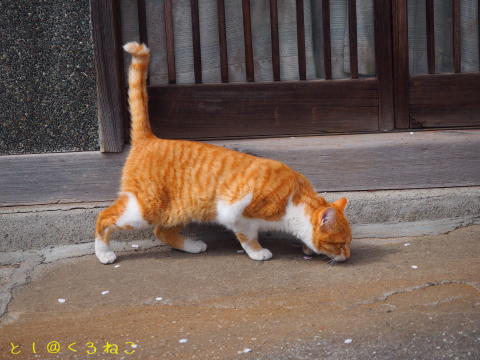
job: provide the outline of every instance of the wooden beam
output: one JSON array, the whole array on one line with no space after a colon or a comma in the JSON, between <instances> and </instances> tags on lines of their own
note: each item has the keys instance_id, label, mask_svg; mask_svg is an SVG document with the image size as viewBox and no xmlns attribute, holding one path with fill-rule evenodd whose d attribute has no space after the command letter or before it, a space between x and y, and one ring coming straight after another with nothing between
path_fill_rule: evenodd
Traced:
<instances>
[{"instance_id":1,"label":"wooden beam","mask_svg":"<svg viewBox=\"0 0 480 360\"><path fill-rule=\"evenodd\" d=\"M250 10L250 0L242 0L243 25L244 29L244 45L245 55L246 77L247 82L254 82L254 59L252 37L251 15Z\"/></svg>"},{"instance_id":2,"label":"wooden beam","mask_svg":"<svg viewBox=\"0 0 480 360\"><path fill-rule=\"evenodd\" d=\"M199 11L199 7L198 0L191 0L191 12L192 34L193 53L194 63L194 71L195 83L202 83L202 74L201 51L200 30Z\"/></svg>"},{"instance_id":3,"label":"wooden beam","mask_svg":"<svg viewBox=\"0 0 480 360\"><path fill-rule=\"evenodd\" d=\"M406 133L395 133L273 139L215 141L214 144L281 161L307 176L318 191L368 190L446 187L457 186L480 186L480 130L456 131L417 132L413 135ZM0 156L0 206L109 201L116 198L119 188L121 169L129 151L119 154L104 154L93 152Z\"/></svg>"},{"instance_id":4,"label":"wooden beam","mask_svg":"<svg viewBox=\"0 0 480 360\"><path fill-rule=\"evenodd\" d=\"M318 134L330 132L378 131L378 96L376 79L361 79L353 81L349 80L328 81L320 80L283 82L216 84L162 86L149 88L150 100L150 116L152 128L157 135L166 138L188 138L192 139L221 138L236 136L248 136L252 137L297 134Z\"/></svg>"},{"instance_id":5,"label":"wooden beam","mask_svg":"<svg viewBox=\"0 0 480 360\"><path fill-rule=\"evenodd\" d=\"M461 73L461 15L460 0L452 0L452 35L453 57L453 64L455 73Z\"/></svg>"},{"instance_id":6,"label":"wooden beam","mask_svg":"<svg viewBox=\"0 0 480 360\"><path fill-rule=\"evenodd\" d=\"M410 101L412 124L414 128L432 128L462 126L474 126L478 127L480 124L480 92L480 73L462 73L460 74L447 74L425 75L413 76L410 81Z\"/></svg>"},{"instance_id":7,"label":"wooden beam","mask_svg":"<svg viewBox=\"0 0 480 360\"><path fill-rule=\"evenodd\" d=\"M356 0L348 0L348 14L349 36L349 46L350 58L349 56L350 64L350 71L352 79L358 79L358 60L357 37L357 25L356 4Z\"/></svg>"},{"instance_id":8,"label":"wooden beam","mask_svg":"<svg viewBox=\"0 0 480 360\"><path fill-rule=\"evenodd\" d=\"M167 47L167 58L168 76L168 80L169 84L176 84L176 77L175 54L174 38L173 9L173 5L172 0L165 0L164 5L165 28L165 32Z\"/></svg>"},{"instance_id":9,"label":"wooden beam","mask_svg":"<svg viewBox=\"0 0 480 360\"><path fill-rule=\"evenodd\" d=\"M277 0L270 0L270 19L271 29L272 63L273 77L274 81L280 81L280 65L279 44L279 40L278 17L278 13Z\"/></svg>"},{"instance_id":10,"label":"wooden beam","mask_svg":"<svg viewBox=\"0 0 480 360\"><path fill-rule=\"evenodd\" d=\"M114 199L119 189L119 183L121 171L127 152L115 154L103 154L99 152L88 152L7 156L0 157L0 166L2 174L0 178L0 185L5 190L0 193L0 206L24 205L100 201L108 201Z\"/></svg>"},{"instance_id":11,"label":"wooden beam","mask_svg":"<svg viewBox=\"0 0 480 360\"><path fill-rule=\"evenodd\" d=\"M226 24L225 17L225 7L224 0L217 0L217 11L218 21L219 43L220 56L221 74L221 79L223 83L228 83L229 79L228 60L227 51Z\"/></svg>"},{"instance_id":12,"label":"wooden beam","mask_svg":"<svg viewBox=\"0 0 480 360\"><path fill-rule=\"evenodd\" d=\"M409 108L409 78L408 35L408 23L407 0L392 0L393 7L392 11L393 15L393 55L383 59L393 59L394 89L395 105L394 103L395 119L395 128L400 129L406 129L410 127ZM374 1L378 7L388 6L389 1L379 0ZM376 21L382 21L381 18L376 17ZM376 45L377 51L383 49Z\"/></svg>"},{"instance_id":13,"label":"wooden beam","mask_svg":"<svg viewBox=\"0 0 480 360\"><path fill-rule=\"evenodd\" d=\"M297 33L297 43L298 57L299 79L302 80L306 80L306 65L305 42L305 37L304 14L304 5L303 0L296 0L296 11Z\"/></svg>"},{"instance_id":14,"label":"wooden beam","mask_svg":"<svg viewBox=\"0 0 480 360\"><path fill-rule=\"evenodd\" d=\"M393 130L395 126L394 93L394 71L392 59L392 22L390 1L375 0L374 4L375 48L376 71L378 82L379 110L378 108L379 126L380 130Z\"/></svg>"},{"instance_id":15,"label":"wooden beam","mask_svg":"<svg viewBox=\"0 0 480 360\"><path fill-rule=\"evenodd\" d=\"M328 191L382 190L425 188L435 188L480 185L480 130L459 130L455 131L416 132L412 136L408 132L373 134L345 135L318 137L299 137L292 139L270 139L218 141L213 143L251 154L281 161L305 175L319 192Z\"/></svg>"},{"instance_id":16,"label":"wooden beam","mask_svg":"<svg viewBox=\"0 0 480 360\"><path fill-rule=\"evenodd\" d=\"M128 100L127 93L126 78L124 73L125 69L124 58L124 50L122 46L118 46L118 55L117 55L119 63L119 79L121 92L121 96L122 100L121 105L123 116L123 123L125 145L130 143L130 128L131 128L129 112L128 107ZM122 29L121 14L121 7L117 2L114 7L116 24L115 26L116 30L116 38L118 44L123 45Z\"/></svg>"},{"instance_id":17,"label":"wooden beam","mask_svg":"<svg viewBox=\"0 0 480 360\"><path fill-rule=\"evenodd\" d=\"M97 107L99 126L100 148L102 152L122 152L124 145L124 120L122 86L123 69L121 69L121 65L119 57L121 46L118 42L117 29L119 21L115 18L119 12L117 10L118 2L111 0L91 0L91 13L92 31L94 46L94 58L96 69L97 95Z\"/></svg>"},{"instance_id":18,"label":"wooden beam","mask_svg":"<svg viewBox=\"0 0 480 360\"><path fill-rule=\"evenodd\" d=\"M428 70L429 74L433 74L436 72L436 68L435 61L436 63L435 54L435 36L434 13L434 0L426 0L426 16L427 38L427 52Z\"/></svg>"},{"instance_id":19,"label":"wooden beam","mask_svg":"<svg viewBox=\"0 0 480 360\"><path fill-rule=\"evenodd\" d=\"M147 21L146 7L145 0L137 0L137 11L138 17L139 33L139 37L140 43L144 43L144 44L148 45ZM150 73L148 73L147 76L147 84L151 83L150 82Z\"/></svg>"},{"instance_id":20,"label":"wooden beam","mask_svg":"<svg viewBox=\"0 0 480 360\"><path fill-rule=\"evenodd\" d=\"M324 60L325 78L327 80L332 79L332 74L331 51L331 41L330 18L330 0L322 0L322 11L323 33L324 56Z\"/></svg>"},{"instance_id":21,"label":"wooden beam","mask_svg":"<svg viewBox=\"0 0 480 360\"><path fill-rule=\"evenodd\" d=\"M140 43L144 43L148 45L147 23L146 7L145 0L137 0L137 11L138 15L139 33L139 37Z\"/></svg>"}]
</instances>

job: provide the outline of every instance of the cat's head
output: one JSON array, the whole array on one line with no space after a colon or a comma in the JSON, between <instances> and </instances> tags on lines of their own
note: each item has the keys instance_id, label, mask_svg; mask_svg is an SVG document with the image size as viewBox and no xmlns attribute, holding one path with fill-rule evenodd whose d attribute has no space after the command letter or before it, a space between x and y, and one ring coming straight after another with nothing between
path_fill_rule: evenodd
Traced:
<instances>
[{"instance_id":1,"label":"cat's head","mask_svg":"<svg viewBox=\"0 0 480 360\"><path fill-rule=\"evenodd\" d=\"M317 254L322 254L327 256L338 262L345 261L350 257L351 229L349 224L344 214L345 207L349 201L345 198L342 198L332 203L327 207L319 210L314 214L313 224L314 228L312 241L313 249Z\"/></svg>"}]
</instances>

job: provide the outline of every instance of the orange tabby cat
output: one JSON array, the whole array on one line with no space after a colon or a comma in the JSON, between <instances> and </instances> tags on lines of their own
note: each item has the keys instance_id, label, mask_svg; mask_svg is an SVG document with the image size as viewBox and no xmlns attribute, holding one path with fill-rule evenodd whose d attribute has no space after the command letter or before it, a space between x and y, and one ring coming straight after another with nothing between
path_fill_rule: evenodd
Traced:
<instances>
[{"instance_id":1,"label":"orange tabby cat","mask_svg":"<svg viewBox=\"0 0 480 360\"><path fill-rule=\"evenodd\" d=\"M203 242L185 238L181 233L182 227L190 222L214 222L223 225L234 232L249 257L254 260L269 260L272 256L270 251L262 247L258 241L258 232L264 230L277 230L291 233L304 242L306 251L327 255L336 261L344 261L350 257L351 229L343 213L348 199L342 198L330 204L315 192L310 182L302 175L280 162L253 156L209 144L188 141L159 139L152 134L148 117L148 103L146 82L149 59L149 49L144 45L130 41L123 48L133 56L129 71L129 102L132 121L131 138L131 150L123 170L120 194L114 204L99 214L96 226L95 252L98 259L105 264L114 262L116 257L109 247L108 235L115 229L134 229L154 225L154 233L157 238L171 247L192 253L204 252L208 246Z\"/></svg>"}]
</instances>

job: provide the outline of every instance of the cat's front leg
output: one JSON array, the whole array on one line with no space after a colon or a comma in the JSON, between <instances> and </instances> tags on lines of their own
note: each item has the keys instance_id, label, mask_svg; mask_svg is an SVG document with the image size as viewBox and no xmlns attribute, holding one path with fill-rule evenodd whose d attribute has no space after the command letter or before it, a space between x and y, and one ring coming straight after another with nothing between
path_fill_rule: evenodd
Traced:
<instances>
[{"instance_id":1,"label":"cat's front leg","mask_svg":"<svg viewBox=\"0 0 480 360\"><path fill-rule=\"evenodd\" d=\"M264 260L268 260L272 257L272 253L267 249L262 247L258 240L258 231L253 234L246 231L244 232L239 231L235 231L236 237L240 242L243 248L251 259L260 261Z\"/></svg>"},{"instance_id":2,"label":"cat's front leg","mask_svg":"<svg viewBox=\"0 0 480 360\"><path fill-rule=\"evenodd\" d=\"M108 264L112 263L116 260L116 256L114 252L110 249L108 242L98 236L95 240L95 253L98 260L103 264Z\"/></svg>"}]
</instances>

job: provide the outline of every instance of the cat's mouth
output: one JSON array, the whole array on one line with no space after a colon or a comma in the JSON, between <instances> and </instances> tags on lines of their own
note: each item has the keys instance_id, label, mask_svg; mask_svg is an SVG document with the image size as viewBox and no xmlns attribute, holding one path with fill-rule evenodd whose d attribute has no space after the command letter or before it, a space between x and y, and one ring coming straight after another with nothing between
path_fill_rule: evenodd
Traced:
<instances>
[{"instance_id":1,"label":"cat's mouth","mask_svg":"<svg viewBox=\"0 0 480 360\"><path fill-rule=\"evenodd\" d=\"M347 258L342 250L340 255L330 254L323 252L314 250L304 245L303 248L303 253L308 256L315 254L324 256L335 262L343 262L347 260Z\"/></svg>"},{"instance_id":2,"label":"cat's mouth","mask_svg":"<svg viewBox=\"0 0 480 360\"><path fill-rule=\"evenodd\" d=\"M319 253L317 254L330 261L328 262L331 263L336 263L345 262L347 259L343 254L339 255L334 255L323 253Z\"/></svg>"}]
</instances>

